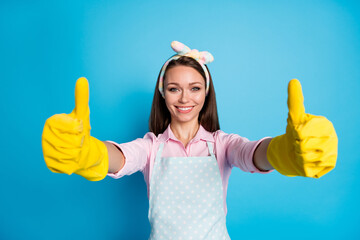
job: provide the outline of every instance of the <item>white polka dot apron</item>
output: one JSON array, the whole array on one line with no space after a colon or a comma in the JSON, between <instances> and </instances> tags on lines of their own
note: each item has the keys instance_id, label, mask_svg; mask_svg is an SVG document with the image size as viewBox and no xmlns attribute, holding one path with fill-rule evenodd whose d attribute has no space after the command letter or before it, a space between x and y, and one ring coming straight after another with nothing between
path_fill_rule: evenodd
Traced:
<instances>
[{"instance_id":1,"label":"white polka dot apron","mask_svg":"<svg viewBox=\"0 0 360 240\"><path fill-rule=\"evenodd\" d=\"M151 227L150 240L200 240L205 239L226 240L230 239L226 226L226 219L223 204L223 190L221 177L217 161L211 144L207 142L209 150L210 156L204 157L174 157L162 158L161 155L165 143L161 143L156 156L154 167L150 182L149 209L148 215Z\"/></svg>"}]
</instances>

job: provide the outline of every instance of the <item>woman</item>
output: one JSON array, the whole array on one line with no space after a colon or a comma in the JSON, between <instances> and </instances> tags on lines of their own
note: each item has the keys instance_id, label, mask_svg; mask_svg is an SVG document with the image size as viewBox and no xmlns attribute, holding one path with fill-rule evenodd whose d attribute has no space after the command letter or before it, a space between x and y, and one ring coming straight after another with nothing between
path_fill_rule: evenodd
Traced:
<instances>
[{"instance_id":1,"label":"woman","mask_svg":"<svg viewBox=\"0 0 360 240\"><path fill-rule=\"evenodd\" d=\"M75 92L76 98L76 107L72 113L55 115L46 121L43 134L43 149L45 161L50 170L67 174L76 173L92 181L101 180L107 175L117 178L139 171L143 172L148 189L149 205L149 219L151 226L151 239L230 239L226 229L226 196L228 180L233 165L249 172L267 173L275 169L286 176L304 176L318 178L330 171L335 166L337 153L337 138L333 126L326 118L305 114L300 83L293 79L289 84L289 115L286 133L273 139L267 138L252 142L235 134L227 134L219 130L215 93L211 77L206 64L214 60L210 53L193 50L178 42L173 42L172 47L177 53L164 64L160 72L156 86L149 125L151 130L144 137L128 143L102 142L90 136L89 110L88 103L88 84L86 78L80 78L77 83Z\"/></svg>"}]
</instances>

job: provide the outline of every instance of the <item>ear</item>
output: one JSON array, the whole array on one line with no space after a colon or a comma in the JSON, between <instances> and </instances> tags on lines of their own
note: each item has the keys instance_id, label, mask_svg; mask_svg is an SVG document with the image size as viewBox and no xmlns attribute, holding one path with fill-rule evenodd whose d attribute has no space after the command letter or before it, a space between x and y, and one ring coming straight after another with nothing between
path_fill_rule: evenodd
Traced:
<instances>
[{"instance_id":1,"label":"ear","mask_svg":"<svg viewBox=\"0 0 360 240\"><path fill-rule=\"evenodd\" d=\"M182 43L181 43L177 41L173 41L171 44L172 49L177 53L179 54L177 55L183 55L191 51L191 49Z\"/></svg>"}]
</instances>

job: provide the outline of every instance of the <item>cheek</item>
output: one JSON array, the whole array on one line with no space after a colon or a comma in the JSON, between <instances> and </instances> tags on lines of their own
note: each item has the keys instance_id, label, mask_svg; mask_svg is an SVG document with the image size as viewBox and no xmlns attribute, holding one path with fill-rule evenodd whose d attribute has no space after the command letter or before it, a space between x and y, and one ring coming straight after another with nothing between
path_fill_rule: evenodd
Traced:
<instances>
[{"instance_id":1,"label":"cheek","mask_svg":"<svg viewBox=\"0 0 360 240\"><path fill-rule=\"evenodd\" d=\"M169 109L169 106L170 104L168 100L169 99L165 100L165 103L168 109Z\"/></svg>"},{"instance_id":2,"label":"cheek","mask_svg":"<svg viewBox=\"0 0 360 240\"><path fill-rule=\"evenodd\" d=\"M165 103L168 109L174 104L175 98L174 98L170 96L169 98L169 95L165 97Z\"/></svg>"},{"instance_id":3,"label":"cheek","mask_svg":"<svg viewBox=\"0 0 360 240\"><path fill-rule=\"evenodd\" d=\"M195 96L194 99L198 104L203 104L205 101L205 96L206 98L205 94L204 92L204 94L200 94Z\"/></svg>"}]
</instances>

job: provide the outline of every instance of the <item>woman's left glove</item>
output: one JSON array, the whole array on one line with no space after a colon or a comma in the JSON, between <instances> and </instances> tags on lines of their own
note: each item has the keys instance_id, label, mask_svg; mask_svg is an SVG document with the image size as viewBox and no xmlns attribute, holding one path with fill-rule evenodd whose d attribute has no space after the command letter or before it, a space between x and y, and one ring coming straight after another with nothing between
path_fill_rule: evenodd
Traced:
<instances>
[{"instance_id":1,"label":"woman's left glove","mask_svg":"<svg viewBox=\"0 0 360 240\"><path fill-rule=\"evenodd\" d=\"M300 176L318 178L332 170L336 165L338 146L338 139L334 128L331 122L324 117L306 114L303 102L304 100L300 82L294 79L289 82L288 89L288 104L289 112L287 122L286 134L272 138L267 151L267 157L270 164L280 173L287 176Z\"/></svg>"}]
</instances>

